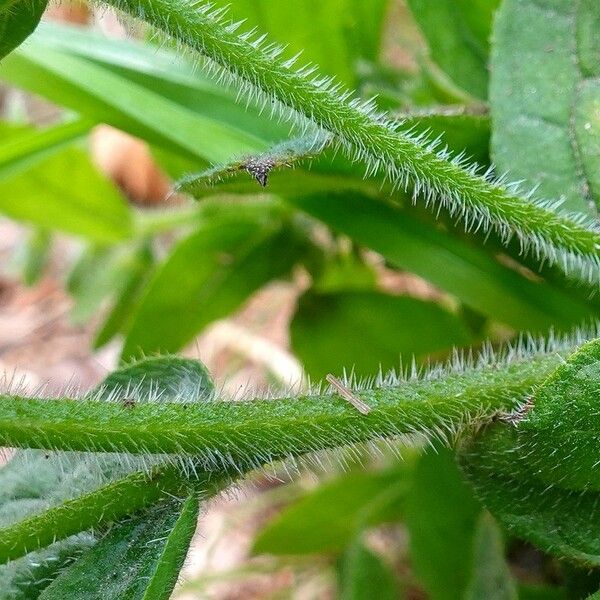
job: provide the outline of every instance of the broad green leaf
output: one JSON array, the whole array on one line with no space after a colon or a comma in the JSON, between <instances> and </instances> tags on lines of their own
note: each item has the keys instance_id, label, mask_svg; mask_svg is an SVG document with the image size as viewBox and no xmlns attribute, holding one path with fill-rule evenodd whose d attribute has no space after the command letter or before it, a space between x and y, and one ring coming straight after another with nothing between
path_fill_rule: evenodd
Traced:
<instances>
[{"instance_id":1,"label":"broad green leaf","mask_svg":"<svg viewBox=\"0 0 600 600\"><path fill-rule=\"evenodd\" d=\"M124 360L141 352L171 352L180 349L208 324L233 312L254 292L273 279L286 276L300 257L300 242L289 228L284 228L277 219L269 223L233 217L225 220L216 219L177 244L164 264L159 268L149 284L126 337L123 352Z\"/></svg>"},{"instance_id":2,"label":"broad green leaf","mask_svg":"<svg viewBox=\"0 0 600 600\"><path fill-rule=\"evenodd\" d=\"M597 446L598 417L597 412L598 374L600 370L600 342L596 340L583 346L567 359L511 417L481 430L465 441L461 454L462 465L484 503L511 532L537 545L545 551L587 566L600 566L599 464Z\"/></svg>"},{"instance_id":3,"label":"broad green leaf","mask_svg":"<svg viewBox=\"0 0 600 600\"><path fill-rule=\"evenodd\" d=\"M380 600L397 600L401 597L395 577L389 566L385 564L384 560L363 544L359 537L348 547L340 558L338 570L338 599L343 600L365 600L369 598L376 598Z\"/></svg>"},{"instance_id":4,"label":"broad green leaf","mask_svg":"<svg viewBox=\"0 0 600 600\"><path fill-rule=\"evenodd\" d=\"M542 482L531 472L527 457L519 453L517 433L511 425L496 424L483 430L463 446L461 453L461 464L479 498L510 533L530 542L546 552L588 567L600 567L600 511L597 491L584 492L565 489Z\"/></svg>"},{"instance_id":5,"label":"broad green leaf","mask_svg":"<svg viewBox=\"0 0 600 600\"><path fill-rule=\"evenodd\" d=\"M39 130L28 128L20 128L10 132L8 136L3 138L3 142L0 148L0 181L20 173L36 165L46 157L61 150L66 146L84 137L90 130L92 124L83 120L76 120L63 123Z\"/></svg>"},{"instance_id":6,"label":"broad green leaf","mask_svg":"<svg viewBox=\"0 0 600 600\"><path fill-rule=\"evenodd\" d=\"M74 147L46 157L32 168L18 175L0 181L0 211L12 218L32 223L46 229L59 230L81 236L100 243L113 243L127 238L131 233L131 210L112 184L102 177L92 165L85 152Z\"/></svg>"},{"instance_id":7,"label":"broad green leaf","mask_svg":"<svg viewBox=\"0 0 600 600\"><path fill-rule=\"evenodd\" d=\"M116 335L123 332L128 328L135 310L141 298L143 291L149 280L154 266L154 258L150 243L144 241L139 248L135 250L128 268L126 280L122 288L115 295L115 300L109 314L96 334L93 344L95 348L99 348L106 344Z\"/></svg>"},{"instance_id":8,"label":"broad green leaf","mask_svg":"<svg viewBox=\"0 0 600 600\"><path fill-rule=\"evenodd\" d=\"M404 503L410 479L410 464L398 466L381 472L355 472L322 485L286 508L259 533L254 544L253 552L283 555L338 552L351 543L358 530L398 520L404 515Z\"/></svg>"},{"instance_id":9,"label":"broad green leaf","mask_svg":"<svg viewBox=\"0 0 600 600\"><path fill-rule=\"evenodd\" d=\"M372 291L341 291L328 294L307 293L301 298L298 311L291 324L291 335L293 352L299 357L311 379L320 380L329 373L340 374L344 368L360 377L365 377L377 372L380 367L384 372L399 366L402 357L410 362L413 354L420 360L432 353L449 351L452 347L469 344L470 336L466 326L456 317L435 303L425 302L408 297L398 297Z\"/></svg>"},{"instance_id":10,"label":"broad green leaf","mask_svg":"<svg viewBox=\"0 0 600 600\"><path fill-rule=\"evenodd\" d=\"M0 60L22 43L36 28L47 5L48 0L29 0L25 2L18 0L0 0Z\"/></svg>"},{"instance_id":11,"label":"broad green leaf","mask_svg":"<svg viewBox=\"0 0 600 600\"><path fill-rule=\"evenodd\" d=\"M70 566L82 553L93 545L95 538L90 534L82 534L55 544L43 550L31 553L25 557L0 566L0 600L37 600L43 591L62 571Z\"/></svg>"},{"instance_id":12,"label":"broad green leaf","mask_svg":"<svg viewBox=\"0 0 600 600\"><path fill-rule=\"evenodd\" d=\"M286 45L291 55L302 51L301 63L316 63L325 73L335 76L347 84L355 84L357 63L361 58L376 62L382 43L385 12L389 4L388 0L289 0L285 2L274 2L270 0L240 0L230 5L230 15L234 20L245 19L247 28L257 27L270 34L270 40Z\"/></svg>"},{"instance_id":13,"label":"broad green leaf","mask_svg":"<svg viewBox=\"0 0 600 600\"><path fill-rule=\"evenodd\" d=\"M63 600L67 598L74 600L168 600L176 582L196 526L199 506L198 498L193 494L184 501L173 500L163 504L126 522L116 525L104 538L57 578L40 596L40 600Z\"/></svg>"},{"instance_id":14,"label":"broad green leaf","mask_svg":"<svg viewBox=\"0 0 600 600\"><path fill-rule=\"evenodd\" d=\"M485 100L487 96L489 37L494 13L500 0L409 0L408 4L427 40L432 58L454 83L475 97Z\"/></svg>"},{"instance_id":15,"label":"broad green leaf","mask_svg":"<svg viewBox=\"0 0 600 600\"><path fill-rule=\"evenodd\" d=\"M550 376L529 401L524 418L517 426L518 446L532 473L545 483L575 490L600 490L600 453L597 445L598 433L600 429L600 416L597 411L600 374L600 340L594 340L583 346Z\"/></svg>"},{"instance_id":16,"label":"broad green leaf","mask_svg":"<svg viewBox=\"0 0 600 600\"><path fill-rule=\"evenodd\" d=\"M462 477L455 463L454 456L450 451L440 448L423 454L415 470L412 487L407 499L406 522L409 530L411 562L415 572L432 600L464 599L472 571L472 550L481 509Z\"/></svg>"},{"instance_id":17,"label":"broad green leaf","mask_svg":"<svg viewBox=\"0 0 600 600\"><path fill-rule=\"evenodd\" d=\"M474 248L439 230L426 225L409 214L390 205L353 193L300 196L287 196L286 201L330 226L334 231L348 235L357 243L380 253L395 267L416 273L440 288L454 295L474 310L520 330L545 331L552 325L568 328L590 317L590 309L569 294L542 282L534 282L521 276L513 270L501 265L480 249Z\"/></svg>"},{"instance_id":18,"label":"broad green leaf","mask_svg":"<svg viewBox=\"0 0 600 600\"><path fill-rule=\"evenodd\" d=\"M552 199L565 198L565 207L574 211L587 212L591 199L600 204L598 137L600 90L596 79L600 73L600 55L597 51L598 5L594 0L575 2L568 0L506 0L499 11L495 26L491 73L490 98L493 125L492 154L499 171L507 171L512 180L524 180L529 187L539 186L538 195Z\"/></svg>"},{"instance_id":19,"label":"broad green leaf","mask_svg":"<svg viewBox=\"0 0 600 600\"><path fill-rule=\"evenodd\" d=\"M515 584L504 556L504 546L501 533L493 519L488 512L483 512L479 520L474 538L473 572L470 579L465 596L465 600L517 600L518 596Z\"/></svg>"}]
</instances>

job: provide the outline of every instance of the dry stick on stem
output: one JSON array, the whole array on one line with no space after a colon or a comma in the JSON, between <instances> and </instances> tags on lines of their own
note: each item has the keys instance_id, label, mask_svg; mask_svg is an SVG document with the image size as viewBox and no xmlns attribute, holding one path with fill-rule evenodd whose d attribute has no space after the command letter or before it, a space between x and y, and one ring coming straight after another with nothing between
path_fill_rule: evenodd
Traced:
<instances>
[{"instance_id":1,"label":"dry stick on stem","mask_svg":"<svg viewBox=\"0 0 600 600\"><path fill-rule=\"evenodd\" d=\"M371 407L354 395L349 388L343 385L341 381L329 373L326 377L327 382L338 391L339 395L351 404L362 414L367 415L371 411Z\"/></svg>"}]
</instances>

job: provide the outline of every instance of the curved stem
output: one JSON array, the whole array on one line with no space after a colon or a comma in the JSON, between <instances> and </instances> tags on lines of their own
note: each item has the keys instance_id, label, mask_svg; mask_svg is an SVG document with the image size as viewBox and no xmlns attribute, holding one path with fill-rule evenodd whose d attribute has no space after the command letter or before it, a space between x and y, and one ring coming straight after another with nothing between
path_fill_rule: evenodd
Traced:
<instances>
[{"instance_id":1,"label":"curved stem","mask_svg":"<svg viewBox=\"0 0 600 600\"><path fill-rule=\"evenodd\" d=\"M375 113L371 106L358 101L327 78L317 76L314 68L294 68L294 60L285 61L280 58L281 50L263 43L263 39L236 33L238 26L227 23L222 17L223 11L214 9L208 4L195 4L185 0L107 0L109 4L147 22L181 42L208 57L245 87L249 95L257 95L276 108L280 105L302 119L312 122L333 133L341 146L350 155L366 162L370 171L383 171L395 185L405 187L412 186L415 196L423 194L427 202L440 202L453 213L462 217L468 228L495 229L506 241L516 234L525 249L544 260L573 270L573 275L595 280L600 263L600 236L594 227L533 200L520 197L513 190L476 173L474 168L463 168L461 160L450 160L446 153L436 151L435 146L406 130L400 130L392 120Z\"/></svg>"}]
</instances>

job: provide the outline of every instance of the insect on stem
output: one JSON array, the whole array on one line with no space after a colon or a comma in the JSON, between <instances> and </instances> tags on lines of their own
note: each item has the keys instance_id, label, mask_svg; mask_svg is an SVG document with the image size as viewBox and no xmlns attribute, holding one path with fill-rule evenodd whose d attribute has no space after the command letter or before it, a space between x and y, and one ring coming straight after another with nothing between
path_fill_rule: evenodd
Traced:
<instances>
[{"instance_id":1,"label":"insect on stem","mask_svg":"<svg viewBox=\"0 0 600 600\"><path fill-rule=\"evenodd\" d=\"M341 381L329 373L326 377L326 381L336 389L340 396L346 400L356 408L361 414L366 415L371 411L371 407L369 406L363 401L355 396L350 389L343 385Z\"/></svg>"}]
</instances>

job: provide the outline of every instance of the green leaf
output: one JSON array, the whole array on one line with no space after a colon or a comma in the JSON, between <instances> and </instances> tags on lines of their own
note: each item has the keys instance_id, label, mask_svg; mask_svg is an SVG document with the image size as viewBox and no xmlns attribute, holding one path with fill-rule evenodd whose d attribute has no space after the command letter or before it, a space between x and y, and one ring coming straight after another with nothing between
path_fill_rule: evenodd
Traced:
<instances>
[{"instance_id":1,"label":"green leaf","mask_svg":"<svg viewBox=\"0 0 600 600\"><path fill-rule=\"evenodd\" d=\"M483 99L487 97L489 37L494 12L500 0L409 0L408 4L427 40L432 58L450 78L453 82L477 98Z\"/></svg>"},{"instance_id":2,"label":"green leaf","mask_svg":"<svg viewBox=\"0 0 600 600\"><path fill-rule=\"evenodd\" d=\"M8 132L8 136L3 138L3 142L0 148L0 180L16 175L36 165L46 157L61 150L66 146L82 138L89 133L92 124L84 120L75 120L38 130L33 130L28 127L16 129Z\"/></svg>"},{"instance_id":3,"label":"green leaf","mask_svg":"<svg viewBox=\"0 0 600 600\"><path fill-rule=\"evenodd\" d=\"M561 487L577 490L600 490L600 455L596 442L600 424L600 416L597 411L597 395L600 372L600 339L586 344L570 357L567 362L556 370L535 393L526 406L524 417L517 427L519 449L530 468L540 480L550 485L559 483Z\"/></svg>"},{"instance_id":4,"label":"green leaf","mask_svg":"<svg viewBox=\"0 0 600 600\"><path fill-rule=\"evenodd\" d=\"M358 530L398 520L404 515L404 502L409 482L410 465L400 465L394 468L379 472L355 472L322 485L313 492L306 495L286 508L263 528L255 540L253 552L285 555L319 553L340 551L352 541Z\"/></svg>"},{"instance_id":5,"label":"green leaf","mask_svg":"<svg viewBox=\"0 0 600 600\"><path fill-rule=\"evenodd\" d=\"M78 112L93 121L104 122L154 143L161 144L172 150L203 161L224 161L242 152L261 150L265 146L262 140L235 125L195 111L155 91L133 81L125 74L121 74L100 64L73 54L55 50L32 39L28 45L6 59L0 68L0 78ZM218 100L212 97L212 103Z\"/></svg>"},{"instance_id":6,"label":"green leaf","mask_svg":"<svg viewBox=\"0 0 600 600\"><path fill-rule=\"evenodd\" d=\"M598 6L594 0L575 2L568 0L506 0L499 12L495 27L492 60L490 95L493 126L492 151L494 161L500 171L507 171L512 179L523 180L532 187L539 185L539 194L549 198L565 197L567 210L588 212L588 201L593 199L600 204L598 137L600 125L597 108L600 101L600 87L595 79L600 72L600 55L594 49L599 21Z\"/></svg>"},{"instance_id":7,"label":"green leaf","mask_svg":"<svg viewBox=\"0 0 600 600\"><path fill-rule=\"evenodd\" d=\"M600 567L600 511L597 492L586 492L567 490L540 481L531 472L527 457L519 454L517 433L511 425L495 424L483 430L473 439L465 443L461 451L461 464L479 498L510 533L530 542L546 552L588 567Z\"/></svg>"},{"instance_id":8,"label":"green leaf","mask_svg":"<svg viewBox=\"0 0 600 600\"><path fill-rule=\"evenodd\" d=\"M106 377L102 383L91 395L101 393L103 397L108 398L125 393L132 401L148 401L154 397L162 402L167 401L171 402L180 401L201 401L211 399L215 390L213 381L207 369L200 361L172 356L168 357L149 357L124 366L114 371Z\"/></svg>"},{"instance_id":9,"label":"green leaf","mask_svg":"<svg viewBox=\"0 0 600 600\"><path fill-rule=\"evenodd\" d=\"M208 324L233 312L255 291L273 279L286 276L298 259L298 241L291 230L283 227L277 219L268 223L235 217L230 219L216 220L207 224L177 244L166 261L158 270L149 285L127 333L123 353L125 359L143 352L171 352L180 349Z\"/></svg>"},{"instance_id":10,"label":"green leaf","mask_svg":"<svg viewBox=\"0 0 600 600\"><path fill-rule=\"evenodd\" d=\"M340 374L343 369L351 370L359 377L371 376L380 368L385 372L399 366L402 357L410 362L412 355L424 360L431 353L449 351L452 347L467 345L471 338L465 325L456 317L435 303L422 301L407 297L398 297L372 291L347 291L328 294L307 293L301 298L298 310L291 325L292 348L299 357L310 377L319 380L329 373Z\"/></svg>"},{"instance_id":11,"label":"green leaf","mask_svg":"<svg viewBox=\"0 0 600 600\"><path fill-rule=\"evenodd\" d=\"M124 332L130 325L134 312L140 301L143 291L149 280L154 266L154 257L150 243L144 241L134 252L126 274L126 280L121 288L115 295L115 300L110 312L97 332L92 346L96 349L102 347L118 334Z\"/></svg>"},{"instance_id":12,"label":"green leaf","mask_svg":"<svg viewBox=\"0 0 600 600\"><path fill-rule=\"evenodd\" d=\"M331 140L330 136L314 134L288 140L272 147L264 153L248 156L236 161L214 167L206 171L186 176L176 183L176 189L199 198L206 194L206 186L218 184L222 180L245 171L263 187L267 186L269 173L274 169L288 168L299 162L321 153Z\"/></svg>"},{"instance_id":13,"label":"green leaf","mask_svg":"<svg viewBox=\"0 0 600 600\"><path fill-rule=\"evenodd\" d=\"M346 84L353 84L356 79L356 64L360 58L376 61L382 44L385 11L389 4L388 0L289 0L283 4L269 0L241 0L231 5L230 12L233 20L246 19L249 27L258 27L272 36L274 40L287 46L291 55L301 51L305 60L319 65L325 73L335 76ZM217 4L226 5L225 1Z\"/></svg>"},{"instance_id":14,"label":"green leaf","mask_svg":"<svg viewBox=\"0 0 600 600\"><path fill-rule=\"evenodd\" d=\"M101 243L113 243L127 238L131 233L131 210L112 184L102 177L91 164L85 152L73 147L46 157L32 168L13 177L0 181L0 211L12 218L26 221L47 229L64 231Z\"/></svg>"},{"instance_id":15,"label":"green leaf","mask_svg":"<svg viewBox=\"0 0 600 600\"><path fill-rule=\"evenodd\" d=\"M376 554L364 545L361 540L357 539L347 548L341 558L338 571L339 595L339 600L365 600L369 598L376 598L380 600L397 600L403 597L399 592L395 577L389 566Z\"/></svg>"},{"instance_id":16,"label":"green leaf","mask_svg":"<svg viewBox=\"0 0 600 600\"><path fill-rule=\"evenodd\" d=\"M600 566L599 496L600 476L597 446L598 417L597 410L597 391L600 368L600 340L585 344L556 369L532 395L527 397L521 407L499 422L491 424L465 441L461 454L462 465L485 504L511 532L537 545L545 551L587 566Z\"/></svg>"},{"instance_id":17,"label":"green leaf","mask_svg":"<svg viewBox=\"0 0 600 600\"><path fill-rule=\"evenodd\" d=\"M115 526L100 543L86 553L72 566L61 574L40 596L40 600L62 600L66 598L74 600L120 600L125 598L133 600L168 600L176 582L196 526L199 506L197 497L192 495L184 501L174 500L158 506L134 519Z\"/></svg>"},{"instance_id":18,"label":"green leaf","mask_svg":"<svg viewBox=\"0 0 600 600\"><path fill-rule=\"evenodd\" d=\"M463 599L470 580L472 567L472 550L481 508L474 498L470 489L462 479L451 452L443 448L425 453L417 465L413 479L413 485L407 498L406 521L409 531L411 564L432 600L444 600Z\"/></svg>"},{"instance_id":19,"label":"green leaf","mask_svg":"<svg viewBox=\"0 0 600 600\"><path fill-rule=\"evenodd\" d=\"M81 554L95 543L95 538L90 534L82 534L55 544L43 550L31 553L25 557L0 566L0 600L37 600L42 592L60 573L74 562Z\"/></svg>"},{"instance_id":20,"label":"green leaf","mask_svg":"<svg viewBox=\"0 0 600 600\"><path fill-rule=\"evenodd\" d=\"M552 325L568 328L590 317L590 309L567 293L542 282L534 282L505 267L481 250L470 246L437 229L427 226L409 214L385 203L354 193L288 196L285 200L330 226L334 231L346 234L358 243L383 255L394 267L415 273L458 298L474 310L520 330L545 331Z\"/></svg>"},{"instance_id":21,"label":"green leaf","mask_svg":"<svg viewBox=\"0 0 600 600\"><path fill-rule=\"evenodd\" d=\"M464 597L468 600L517 600L518 596L515 584L504 556L504 546L501 533L493 518L485 511L481 516L476 530L474 543L473 572Z\"/></svg>"},{"instance_id":22,"label":"green leaf","mask_svg":"<svg viewBox=\"0 0 600 600\"><path fill-rule=\"evenodd\" d=\"M0 0L0 60L22 43L36 28L47 5L48 0L30 0L26 1L16 0Z\"/></svg>"},{"instance_id":23,"label":"green leaf","mask_svg":"<svg viewBox=\"0 0 600 600\"><path fill-rule=\"evenodd\" d=\"M32 40L42 50L46 49L56 51L86 60L118 76L204 117L224 124L236 130L245 132L260 140L279 140L289 135L289 127L265 119L253 104L245 106L236 101L236 90L219 86L200 72L194 61L188 59L180 52L171 51L140 40L108 38L91 29L50 22L41 24ZM85 114L88 109L94 115L94 104L83 103L85 93L79 89L80 103L75 109ZM48 89L39 89L39 94L50 93ZM65 92L52 89L52 93ZM121 128L129 126L127 120ZM36 81L31 81L32 85L37 85Z\"/></svg>"}]
</instances>

